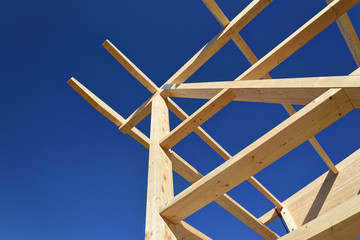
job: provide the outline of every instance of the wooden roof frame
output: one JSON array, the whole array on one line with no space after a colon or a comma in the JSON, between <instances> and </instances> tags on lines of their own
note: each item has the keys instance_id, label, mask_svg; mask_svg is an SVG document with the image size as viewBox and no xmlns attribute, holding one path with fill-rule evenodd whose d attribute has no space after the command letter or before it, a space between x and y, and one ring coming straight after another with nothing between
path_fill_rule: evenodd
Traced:
<instances>
[{"instance_id":1,"label":"wooden roof frame","mask_svg":"<svg viewBox=\"0 0 360 240\"><path fill-rule=\"evenodd\" d=\"M352 239L360 236L360 198L358 190L360 183L360 156L359 150L335 166L315 138L316 134L356 108L360 108L360 42L346 12L357 4L360 0L326 0L328 5L321 11L261 59L258 60L238 32L267 6L272 0L254 0L230 22L214 0L202 0L223 28L212 40L201 49L162 86L158 87L107 39L103 44L104 48L127 70L152 93L152 96L126 119L116 112L74 78L67 83L96 109L116 125L123 134L128 134L149 150L149 167L145 239L211 239L183 221L187 217L209 203L214 201L252 229L265 239L279 239L280 237L266 225L278 217L274 209L258 219L225 193L247 180L273 203L283 217L290 231L283 239L339 239ZM243 101L280 103L289 113L290 117L233 157L211 137L200 125L234 100ZM271 79L269 72L327 27L336 21L359 68L348 76L278 79ZM330 170L282 203L252 176L257 173L308 139ZM231 39L253 65L232 82L184 83L187 79ZM226 162L204 176L171 149L175 145L193 131L221 156ZM189 117L170 97L201 98L210 100ZM193 185L174 197L172 174L173 169ZM151 129L150 138L137 129L136 125L151 113ZM168 113L169 109L183 121L170 132ZM307 105L297 113L290 104ZM337 185L332 189L322 189L326 181ZM325 208L313 210L314 200L320 202ZM319 191L324 191L332 196L331 201L319 195ZM302 208L298 204L299 198L304 203ZM307 217L297 212L308 212ZM345 178L350 175L355 179Z\"/></svg>"}]
</instances>

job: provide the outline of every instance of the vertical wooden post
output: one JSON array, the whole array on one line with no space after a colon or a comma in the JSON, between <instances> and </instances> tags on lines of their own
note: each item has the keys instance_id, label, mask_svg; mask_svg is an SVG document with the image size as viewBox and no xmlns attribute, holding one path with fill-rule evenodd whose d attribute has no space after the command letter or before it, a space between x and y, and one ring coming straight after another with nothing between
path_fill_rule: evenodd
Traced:
<instances>
[{"instance_id":1,"label":"vertical wooden post","mask_svg":"<svg viewBox=\"0 0 360 240\"><path fill-rule=\"evenodd\" d=\"M152 105L151 126L150 141L149 157L148 178L147 199L145 240L158 240L162 239L171 240L176 238L159 213L162 205L174 196L173 187L172 164L170 160L159 145L161 139L169 133L169 120L168 109L164 99L159 95L154 98Z\"/></svg>"}]
</instances>

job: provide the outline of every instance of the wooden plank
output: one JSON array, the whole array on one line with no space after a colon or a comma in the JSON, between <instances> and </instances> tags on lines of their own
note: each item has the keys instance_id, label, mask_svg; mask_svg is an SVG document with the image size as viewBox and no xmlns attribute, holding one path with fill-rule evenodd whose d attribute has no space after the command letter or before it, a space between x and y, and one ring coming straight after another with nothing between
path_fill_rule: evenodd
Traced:
<instances>
[{"instance_id":1,"label":"wooden plank","mask_svg":"<svg viewBox=\"0 0 360 240\"><path fill-rule=\"evenodd\" d=\"M336 0L326 7L320 12L285 40L269 53L251 67L243 74L239 76L236 80L256 79L262 77L310 40L334 21L335 21L337 17L343 14L360 1L360 0ZM161 146L168 149L172 147L213 115L220 110L233 99L235 98L230 90L224 89L184 121L162 140ZM165 84L181 83L179 81L172 81L180 78L176 77ZM184 70L179 72L184 72Z\"/></svg>"},{"instance_id":2,"label":"wooden plank","mask_svg":"<svg viewBox=\"0 0 360 240\"><path fill-rule=\"evenodd\" d=\"M266 239L277 239L279 236L270 229L234 200L229 196L227 194L223 194L214 201L226 210L253 230ZM176 172L192 184L196 183L198 181L203 178L203 175L183 159L177 154L171 150L167 150L166 153L172 162L173 166L173 170Z\"/></svg>"},{"instance_id":3,"label":"wooden plank","mask_svg":"<svg viewBox=\"0 0 360 240\"><path fill-rule=\"evenodd\" d=\"M116 112L110 107L101 100L94 94L90 91L74 78L71 78L68 82L69 85L82 97L92 106L102 114L116 125L119 126L126 120ZM148 149L149 149L149 138L136 128L132 128L129 134L132 137L142 145Z\"/></svg>"},{"instance_id":4,"label":"wooden plank","mask_svg":"<svg viewBox=\"0 0 360 240\"><path fill-rule=\"evenodd\" d=\"M275 161L302 143L342 117L353 109L352 105L342 89L331 89L293 115L233 157L233 158L224 163L200 180L195 183L169 201L161 210L161 215L171 221L176 223L187 217L210 202L215 200L218 196L227 192Z\"/></svg>"},{"instance_id":5,"label":"wooden plank","mask_svg":"<svg viewBox=\"0 0 360 240\"><path fill-rule=\"evenodd\" d=\"M255 80L239 81L235 82L231 81L221 82L212 82L194 83L174 85L167 85L165 91L171 97L211 99L224 88L229 89L236 94L234 101L260 102L305 105L307 104L331 88L344 88L345 91L350 93L351 100L356 108L360 108L360 76L340 76L338 77L323 77L301 78L278 79L266 80Z\"/></svg>"},{"instance_id":6,"label":"wooden plank","mask_svg":"<svg viewBox=\"0 0 360 240\"><path fill-rule=\"evenodd\" d=\"M154 240L163 239L176 239L174 234L160 215L159 212L162 205L174 197L173 187L172 164L170 160L159 145L160 139L169 132L169 122L168 109L165 102L162 97L159 95L153 99L152 107L151 126L150 140L149 157L147 197L146 216L145 239L150 239Z\"/></svg>"},{"instance_id":7,"label":"wooden plank","mask_svg":"<svg viewBox=\"0 0 360 240\"><path fill-rule=\"evenodd\" d=\"M258 60L254 53L251 50L239 34L234 34L233 40L236 45L248 60L251 64L255 64ZM315 137L311 137L309 140L311 144L315 149L323 160L332 171L337 175L338 171L324 150L318 142ZM214 0L203 0L208 8L217 19L223 26L227 25L229 21L228 20L225 15L217 5ZM282 103L282 105L285 109L290 115L294 114L296 111L291 105L286 103ZM271 77L268 73L264 75L264 79L271 79ZM355 35L357 38L356 32ZM347 14L345 13L343 16ZM349 19L350 25L351 23Z\"/></svg>"},{"instance_id":8,"label":"wooden plank","mask_svg":"<svg viewBox=\"0 0 360 240\"><path fill-rule=\"evenodd\" d=\"M195 129L208 119L214 114L220 110L229 103L235 98L235 94L230 90L224 90L214 97L213 101L207 103L193 114L174 129L166 136L165 136L161 142L161 146L165 149L169 149L175 145L184 138Z\"/></svg>"},{"instance_id":9,"label":"wooden plank","mask_svg":"<svg viewBox=\"0 0 360 240\"><path fill-rule=\"evenodd\" d=\"M156 97L157 94L154 94L149 98L136 110L127 118L119 128L119 129L122 133L126 134L134 127L140 122L148 115L151 113L152 100Z\"/></svg>"},{"instance_id":10,"label":"wooden plank","mask_svg":"<svg viewBox=\"0 0 360 240\"><path fill-rule=\"evenodd\" d=\"M196 130L195 128L195 133L200 137L225 160L229 160L232 156L219 144L209 135L200 127L199 126ZM276 206L280 209L282 209L281 204L281 202L273 195L259 182L252 176L247 180L256 188ZM174 102L169 98L167 98L166 101L168 106L171 111L174 107L174 111L177 116L178 115L181 120L184 120L189 116L177 106L175 102Z\"/></svg>"},{"instance_id":11,"label":"wooden plank","mask_svg":"<svg viewBox=\"0 0 360 240\"><path fill-rule=\"evenodd\" d=\"M318 240L324 240L322 239L331 240L339 239L344 240L352 240L360 237L360 195L357 195L344 203L330 210L326 213L301 227L279 239L286 240L301 240L305 239Z\"/></svg>"},{"instance_id":12,"label":"wooden plank","mask_svg":"<svg viewBox=\"0 0 360 240\"><path fill-rule=\"evenodd\" d=\"M211 137L206 131L199 126L193 131L202 139L216 152L223 158L227 160L231 158L231 156L220 144L216 142L216 140ZM169 109L178 117L183 121L187 119L189 116L171 99L166 97L166 101Z\"/></svg>"},{"instance_id":13,"label":"wooden plank","mask_svg":"<svg viewBox=\"0 0 360 240\"><path fill-rule=\"evenodd\" d=\"M340 31L343 36L352 55L358 67L360 67L360 43L359 39L347 13L344 13L341 17L336 20L336 22L338 26ZM326 0L327 4L329 4L334 0Z\"/></svg>"},{"instance_id":14,"label":"wooden plank","mask_svg":"<svg viewBox=\"0 0 360 240\"><path fill-rule=\"evenodd\" d=\"M258 60L255 55L240 35L239 33L235 33L232 39L235 44L244 55L251 64L253 64L258 61ZM204 4L206 5L210 12L211 12L221 25L222 27L226 27L230 22L229 20L218 6L214 0L203 0ZM270 79L270 76L266 77Z\"/></svg>"},{"instance_id":15,"label":"wooden plank","mask_svg":"<svg viewBox=\"0 0 360 240\"><path fill-rule=\"evenodd\" d=\"M132 75L144 86L152 93L154 94L158 89L156 85L139 69L121 52L108 40L106 40L103 44L103 46L120 64Z\"/></svg>"},{"instance_id":16,"label":"wooden plank","mask_svg":"<svg viewBox=\"0 0 360 240\"><path fill-rule=\"evenodd\" d=\"M339 175L332 174L331 172L327 172L322 175L283 202L283 203L290 211L296 225L301 226L307 223L353 197L359 194L360 190L360 149L359 149L338 164L336 166L339 171ZM269 216L272 216L272 210L260 217L261 221L268 223L277 218L276 217L270 220Z\"/></svg>"},{"instance_id":17,"label":"wooden plank","mask_svg":"<svg viewBox=\"0 0 360 240\"><path fill-rule=\"evenodd\" d=\"M230 23L229 19L228 19L219 7L214 0L202 0L205 5L213 15L220 24L224 27Z\"/></svg>"},{"instance_id":18,"label":"wooden plank","mask_svg":"<svg viewBox=\"0 0 360 240\"><path fill-rule=\"evenodd\" d=\"M221 31L207 44L202 48L182 67L164 84L174 84L181 83L185 81L198 69L220 49L238 32L244 27L256 16L273 0L254 0L242 11Z\"/></svg>"},{"instance_id":19,"label":"wooden plank","mask_svg":"<svg viewBox=\"0 0 360 240\"><path fill-rule=\"evenodd\" d=\"M281 202L258 181L252 176L247 180L259 191L268 199L280 210L284 209L283 208L283 206Z\"/></svg>"},{"instance_id":20,"label":"wooden plank","mask_svg":"<svg viewBox=\"0 0 360 240\"><path fill-rule=\"evenodd\" d=\"M326 7L281 43L257 62L246 71L237 78L235 79L236 81L243 80L254 79L258 79L262 77L273 69L290 56L305 44L327 27L339 17L345 13L359 2L360 0L335 0Z\"/></svg>"}]
</instances>

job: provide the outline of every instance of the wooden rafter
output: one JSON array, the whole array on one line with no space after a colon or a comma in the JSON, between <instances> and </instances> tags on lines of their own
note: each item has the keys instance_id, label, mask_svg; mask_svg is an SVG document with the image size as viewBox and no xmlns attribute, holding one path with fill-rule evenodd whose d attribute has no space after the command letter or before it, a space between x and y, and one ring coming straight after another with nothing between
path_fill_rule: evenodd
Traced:
<instances>
[{"instance_id":1,"label":"wooden rafter","mask_svg":"<svg viewBox=\"0 0 360 240\"><path fill-rule=\"evenodd\" d=\"M360 1L360 0L335 0L316 15L281 43L236 79L234 81L253 79L258 79L262 77L283 61L333 22L340 16ZM216 95L193 114L174 129L161 141L161 146L168 149L172 147L192 132L195 128L199 126L220 110L226 105L233 100L237 96L231 90L225 89ZM175 82L167 82L171 84Z\"/></svg>"},{"instance_id":2,"label":"wooden rafter","mask_svg":"<svg viewBox=\"0 0 360 240\"><path fill-rule=\"evenodd\" d=\"M164 84L175 84L184 82L189 77L198 69L220 49L238 32L244 27L266 7L273 0L254 0L241 12L221 31L207 44L201 49L181 68Z\"/></svg>"},{"instance_id":3,"label":"wooden rafter","mask_svg":"<svg viewBox=\"0 0 360 240\"><path fill-rule=\"evenodd\" d=\"M161 212L162 216L175 223L180 221L214 200L220 195L230 190L275 161L305 141L309 138L336 121L349 112L354 109L351 103L345 93L342 89L331 89L280 124L236 155L231 159L221 165L203 178L192 185L168 202Z\"/></svg>"},{"instance_id":4,"label":"wooden rafter","mask_svg":"<svg viewBox=\"0 0 360 240\"><path fill-rule=\"evenodd\" d=\"M340 175L331 175L344 197L333 197L327 203L326 196L322 196L320 200L325 207L314 213L312 204L304 221L300 223L301 215L294 206L293 199L301 200L305 203L302 211L306 211L319 183L328 181L329 172L325 180L323 176L282 203L252 176L305 141L309 141L334 173L339 174L338 170L313 136L355 108L360 108L360 67L351 76L295 79L255 80L262 78L271 79L269 72L337 19L338 25L357 64L359 65L360 42L346 12L360 0L326 0L329 5L282 42L259 61L238 33L249 22L273 0L254 0L230 22L214 0L202 0L223 27L221 31L163 85L160 89L107 39L103 45L123 66L153 94L148 100L126 119L121 116L72 77L67 83L96 109L118 126L120 131L127 133L149 150L149 167L146 224L145 239L168 239L207 240L211 239L182 220L212 201L217 203L266 239L279 239L278 235L264 225L275 219L274 211L269 212L259 219L255 217L225 193L247 179L252 184L279 209L292 233L280 239L339 239L348 239L360 236L357 226L360 222L359 196L354 196L343 190L350 183L357 181L345 179L346 174L355 176L354 169L343 167L345 160L339 165ZM233 157L199 126L233 100L262 102L281 103L291 116L272 130ZM231 38L253 65L232 82L181 84L227 43ZM210 173L204 176L173 151L169 149L193 131L198 135L212 148L227 161ZM206 98L210 100L193 114L189 116L168 97ZM193 184L177 196L173 197L172 169ZM152 111L151 139L134 127ZM168 109L175 113L183 122L169 133ZM297 113L291 104L307 105ZM301 195L305 190L307 195ZM345 203L340 203L349 198ZM355 163L351 164L357 168Z\"/></svg>"},{"instance_id":5,"label":"wooden rafter","mask_svg":"<svg viewBox=\"0 0 360 240\"><path fill-rule=\"evenodd\" d=\"M251 64L255 64L258 60L257 58L246 43L238 33L233 36L232 40L233 40L235 44ZM218 6L214 0L203 0L203 1L210 11L224 28L227 24L230 22L222 11ZM329 168L332 171L337 175L338 171L329 157L314 136L309 139L310 143L314 148ZM291 115L296 112L294 108L290 104L286 103L282 103L282 105L287 112ZM268 72L267 74L263 75L265 79L272 79Z\"/></svg>"},{"instance_id":6,"label":"wooden rafter","mask_svg":"<svg viewBox=\"0 0 360 240\"><path fill-rule=\"evenodd\" d=\"M360 42L355 30L353 26L347 13L344 13L341 17L336 20L336 22L340 31L343 36L348 47L358 67L360 67ZM326 0L327 4L329 4L334 0Z\"/></svg>"},{"instance_id":7,"label":"wooden rafter","mask_svg":"<svg viewBox=\"0 0 360 240\"><path fill-rule=\"evenodd\" d=\"M138 68L108 40L106 40L103 45L112 55L116 57L121 64L129 71L130 71L135 78L139 78L140 83L145 81L147 82L143 85L152 86L156 85ZM138 123L144 118L151 112L152 104L152 100L157 96L159 92L156 92L145 102L132 114L120 125L119 130L126 134ZM201 138L212 148L221 156L226 160L230 159L231 155L223 148L207 133L199 126L194 132ZM249 182L254 185L257 189L267 197L276 205L280 202L261 184L253 177L249 177ZM186 119L188 116L178 105L169 98L165 98L168 108L171 110L182 120Z\"/></svg>"},{"instance_id":8,"label":"wooden rafter","mask_svg":"<svg viewBox=\"0 0 360 240\"><path fill-rule=\"evenodd\" d=\"M276 239L277 235L245 209L234 200L225 194L215 201L230 213L266 239ZM125 120L117 113L76 80L73 78L69 80L69 85L77 92L88 102L102 114L118 126L118 124L122 124ZM173 151L165 151L172 163L172 169L185 179L191 183L194 183L204 176ZM135 128L132 128L128 134L141 143L145 147L149 150L150 140L142 132ZM172 230L181 229L178 231L184 232L183 225L178 227L172 227ZM113 121L114 117L115 116L116 121ZM191 232L186 231L188 235Z\"/></svg>"}]
</instances>

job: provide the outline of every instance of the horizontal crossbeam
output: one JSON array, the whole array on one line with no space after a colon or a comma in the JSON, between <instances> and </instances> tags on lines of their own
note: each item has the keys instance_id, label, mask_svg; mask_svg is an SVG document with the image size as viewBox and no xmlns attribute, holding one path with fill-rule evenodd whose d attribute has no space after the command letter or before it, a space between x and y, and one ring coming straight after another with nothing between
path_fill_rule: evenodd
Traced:
<instances>
[{"instance_id":1,"label":"horizontal crossbeam","mask_svg":"<svg viewBox=\"0 0 360 240\"><path fill-rule=\"evenodd\" d=\"M305 105L307 104L326 91L331 88L343 88L351 96L351 100L356 108L360 108L360 76L341 76L337 77L324 77L302 78L274 79L235 81L212 82L192 83L188 83L172 85L167 85L165 92L171 97L192 98L211 99L221 91L224 89L229 89L236 94L234 101L263 102L270 103L283 103Z\"/></svg>"}]
</instances>

